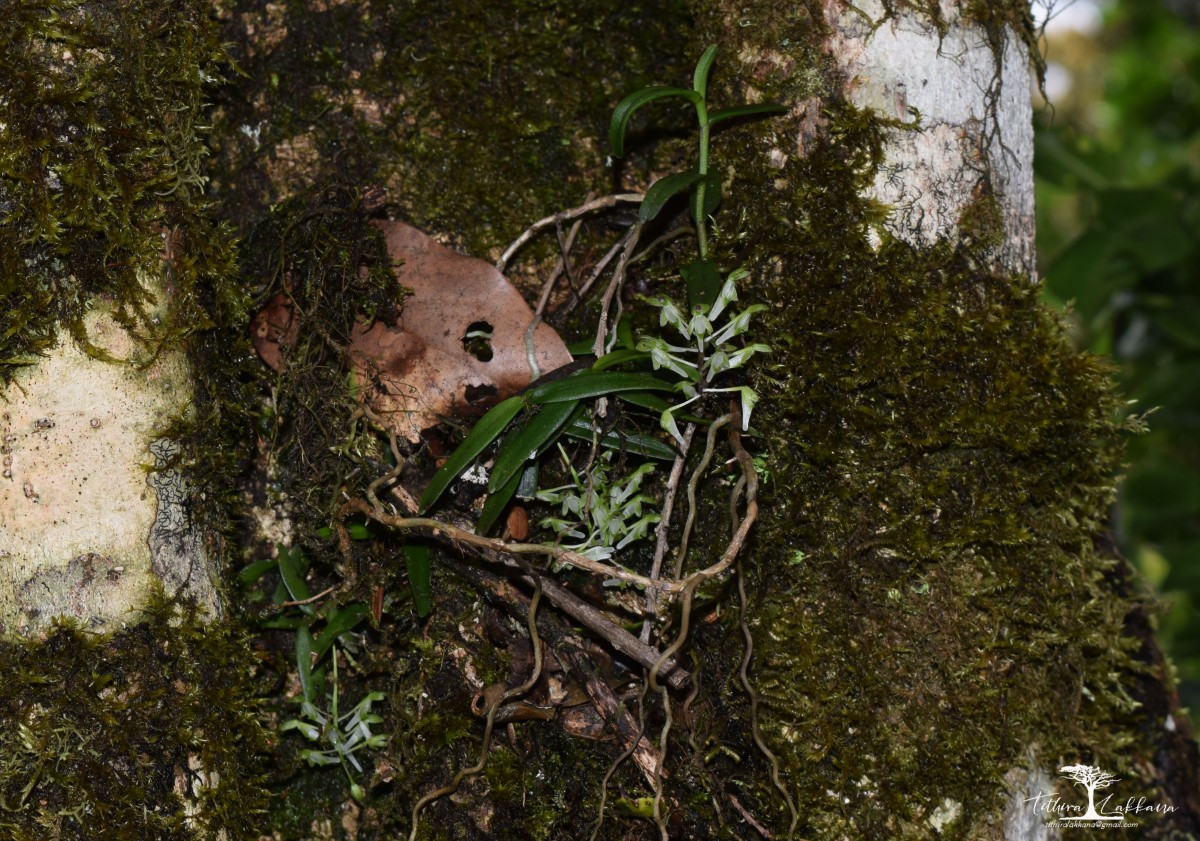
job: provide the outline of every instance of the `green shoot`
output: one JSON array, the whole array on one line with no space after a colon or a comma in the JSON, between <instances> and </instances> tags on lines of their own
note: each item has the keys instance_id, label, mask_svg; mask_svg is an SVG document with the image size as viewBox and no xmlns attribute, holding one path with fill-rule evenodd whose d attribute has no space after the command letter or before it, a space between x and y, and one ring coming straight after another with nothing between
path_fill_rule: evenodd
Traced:
<instances>
[{"instance_id":1,"label":"green shoot","mask_svg":"<svg viewBox=\"0 0 1200 841\"><path fill-rule=\"evenodd\" d=\"M750 415L759 397L749 386L710 389L709 384L720 373L743 366L753 355L771 350L766 344L735 341L748 332L750 317L766 307L755 304L736 314L725 314L727 306L737 300L736 283L748 275L744 270L734 271L724 278L709 254L708 219L720 203L720 181L709 175L711 127L729 119L777 114L786 110L779 104L747 104L709 112L707 94L709 76L718 48L711 46L701 55L694 72L692 90L663 87L645 88L627 96L615 109L610 131L614 156L622 156L625 134L631 117L639 107L662 98L679 97L689 101L695 109L699 132L697 166L686 171L662 177L647 190L638 214L643 225L656 217L671 198L686 190L691 192L691 207L697 238L698 257L680 269L687 288L690 311L686 316L677 304L664 296L650 301L660 308L660 327L670 326L689 343L679 347L658 336L642 337L635 350L649 353L654 370L665 369L680 378L676 386L688 399L661 411L660 426L683 444L675 412L699 398L702 393L728 392L739 395L743 428L748 429Z\"/></svg>"},{"instance_id":2,"label":"green shoot","mask_svg":"<svg viewBox=\"0 0 1200 841\"><path fill-rule=\"evenodd\" d=\"M623 157L626 131L631 117L642 106L661 99L673 97L685 99L694 106L699 131L697 164L695 168L663 177L648 189L638 214L643 225L655 218L669 199L686 189L692 192L692 213L694 218L700 261L709 259L707 220L720 201L720 181L709 177L709 159L711 132L714 125L729 119L779 114L787 109L776 103L746 104L709 113L707 95L709 73L716 57L717 46L709 46L698 61L694 72L692 89L654 86L641 89L625 97L614 111L610 129L610 139L614 158Z\"/></svg>"}]
</instances>

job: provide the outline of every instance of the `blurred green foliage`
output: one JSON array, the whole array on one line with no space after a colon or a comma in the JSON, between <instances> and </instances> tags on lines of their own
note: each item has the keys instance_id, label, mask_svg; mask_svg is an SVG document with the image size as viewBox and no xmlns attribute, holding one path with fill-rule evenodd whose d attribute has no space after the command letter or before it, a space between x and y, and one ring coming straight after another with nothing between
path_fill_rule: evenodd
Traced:
<instances>
[{"instance_id":1,"label":"blurred green foliage","mask_svg":"<svg viewBox=\"0 0 1200 841\"><path fill-rule=\"evenodd\" d=\"M1165 598L1160 634L1179 671L1184 704L1200 708L1200 221L1200 4L1151 0L1119 0L1106 6L1103 28L1091 38L1078 33L1050 38L1048 60L1075 77L1061 104L1040 114L1037 141L1038 246L1048 299L1071 310L1080 345L1111 355L1119 367L1118 378L1135 411L1147 413L1148 432L1128 442L1127 472L1114 518L1119 545Z\"/></svg>"}]
</instances>

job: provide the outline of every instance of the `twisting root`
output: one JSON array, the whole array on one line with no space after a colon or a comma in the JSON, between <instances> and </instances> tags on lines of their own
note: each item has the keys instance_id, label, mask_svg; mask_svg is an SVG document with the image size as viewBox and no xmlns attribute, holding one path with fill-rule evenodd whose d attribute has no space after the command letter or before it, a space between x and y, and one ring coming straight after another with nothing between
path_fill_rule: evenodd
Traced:
<instances>
[{"instance_id":1,"label":"twisting root","mask_svg":"<svg viewBox=\"0 0 1200 841\"><path fill-rule=\"evenodd\" d=\"M662 563L667 550L670 524L675 500L687 457L695 432L695 424L687 424L683 436L683 442L675 459L667 482L661 517L655 531L656 543L650 573L651 580L659 580L661 573ZM658 593L657 589L649 588L645 595L645 612L643 625L640 636L641 642L648 643L654 626L657 611Z\"/></svg>"},{"instance_id":2,"label":"twisting root","mask_svg":"<svg viewBox=\"0 0 1200 841\"><path fill-rule=\"evenodd\" d=\"M799 815L789 791L781 780L779 762L762 737L758 721L758 696L749 679L748 671L753 655L753 639L747 620L748 605L745 589L745 577L739 560L736 569L736 573L740 603L739 622L745 642L745 648L739 671L739 678L750 699L750 709L751 733L756 746L769 762L771 769L771 779L774 786L784 799L791 817L788 835L789 841L794 837ZM730 445L743 471L748 512L751 506L756 507L758 480L751 457L741 444L740 435L740 408L735 406L732 412L736 422L732 424L729 434ZM736 505L731 501L731 511L736 519ZM741 488L741 483L734 489L735 499Z\"/></svg>"},{"instance_id":3,"label":"twisting root","mask_svg":"<svg viewBox=\"0 0 1200 841\"><path fill-rule=\"evenodd\" d=\"M611 763L602 780L601 791L601 796L596 823L588 841L596 841L599 832L603 824L607 794L607 787L612 775L632 754L644 736L646 727L645 714L645 702L648 685L647 681L643 681L638 699L639 717L639 728L636 738L631 742L629 747L624 751Z\"/></svg>"},{"instance_id":4,"label":"twisting root","mask_svg":"<svg viewBox=\"0 0 1200 841\"><path fill-rule=\"evenodd\" d=\"M419 825L418 820L423 809L432 802L455 793L465 778L480 773L486 766L497 712L503 704L528 692L540 678L542 666L542 653L541 642L536 625L536 613L542 593L539 579L534 575L535 590L531 599L528 611L527 626L532 646L534 662L529 678L520 686L509 689L496 699L488 708L482 744L478 761L469 768L459 770L448 784L424 796L415 804L412 814L412 827L407 841L415 841Z\"/></svg>"},{"instance_id":5,"label":"twisting root","mask_svg":"<svg viewBox=\"0 0 1200 841\"><path fill-rule=\"evenodd\" d=\"M498 271L504 272L511 257L542 229L600 210L611 208L620 203L640 203L644 196L640 193L626 193L606 196L588 202L578 207L562 211L533 223L506 249L495 265Z\"/></svg>"},{"instance_id":6,"label":"twisting root","mask_svg":"<svg viewBox=\"0 0 1200 841\"><path fill-rule=\"evenodd\" d=\"M620 257L609 284L601 300L601 309L599 317L596 338L593 345L593 354L599 358L607 352L607 340L610 308L617 291L623 286L627 267L640 238L641 226L639 222L633 226L621 241Z\"/></svg>"},{"instance_id":7,"label":"twisting root","mask_svg":"<svg viewBox=\"0 0 1200 841\"><path fill-rule=\"evenodd\" d=\"M702 664L694 650L690 652L693 668L693 679L691 688L681 707L681 712L685 720L690 720L690 707L699 695L700 689L700 680L702 672ZM689 746L692 750L694 755L698 755L702 752L700 746L695 742L694 733L694 728L689 727L687 738Z\"/></svg>"},{"instance_id":8,"label":"twisting root","mask_svg":"<svg viewBox=\"0 0 1200 841\"><path fill-rule=\"evenodd\" d=\"M674 641L665 649L662 655L649 672L648 680L650 687L660 695L663 704L665 720L660 734L659 757L659 769L655 776L653 811L654 819L663 841L669 841L665 819L662 814L661 803L663 792L663 774L669 745L668 740L673 721L670 695L666 687L658 683L658 674L664 663L676 654L685 643L690 629L690 617L695 591L706 579L702 572L689 578L681 597L681 611L680 630Z\"/></svg>"},{"instance_id":9,"label":"twisting root","mask_svg":"<svg viewBox=\"0 0 1200 841\"><path fill-rule=\"evenodd\" d=\"M687 492L688 512L676 557L672 577L680 578L685 560L696 515L696 493L698 484L711 461L715 447L716 433L730 421L730 414L725 414L715 420L710 426L707 438L705 451L700 462L690 478ZM731 521L736 529L737 517L735 516Z\"/></svg>"}]
</instances>

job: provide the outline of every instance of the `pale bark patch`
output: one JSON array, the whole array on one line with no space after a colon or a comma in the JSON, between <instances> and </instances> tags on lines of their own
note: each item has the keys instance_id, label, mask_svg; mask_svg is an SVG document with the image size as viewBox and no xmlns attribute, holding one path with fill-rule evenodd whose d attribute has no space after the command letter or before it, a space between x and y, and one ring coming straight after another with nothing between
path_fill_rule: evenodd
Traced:
<instances>
[{"instance_id":1,"label":"pale bark patch","mask_svg":"<svg viewBox=\"0 0 1200 841\"><path fill-rule=\"evenodd\" d=\"M881 0L858 2L856 12L840 2L826 6L832 33L828 46L845 78L845 94L852 103L898 125L886 130L885 158L867 195L894 208L884 227L891 234L916 246L928 246L942 239L955 240L963 211L988 187L1001 206L1007 243L995 257L1013 270L1033 272L1033 142L1030 70L1026 48L1014 32L1006 32L1003 44L995 46L981 28L961 19L958 10L946 9L949 28L941 39L928 17L908 10L886 20Z\"/></svg>"},{"instance_id":2,"label":"pale bark patch","mask_svg":"<svg viewBox=\"0 0 1200 841\"><path fill-rule=\"evenodd\" d=\"M56 615L70 616L96 627L115 627L132 617L156 578L165 580L169 593L180 587L210 609L216 608L215 590L207 572L203 546L188 516L187 494L178 471L147 473L168 455L171 445L157 440L156 433L169 418L186 413L192 393L182 352L166 351L149 367L102 361L88 356L65 335L38 364L20 370L4 393L0 409L5 477L0 482L0 632L25 633L45 628ZM137 344L100 306L85 321L91 341L118 359L131 359L138 351Z\"/></svg>"}]
</instances>

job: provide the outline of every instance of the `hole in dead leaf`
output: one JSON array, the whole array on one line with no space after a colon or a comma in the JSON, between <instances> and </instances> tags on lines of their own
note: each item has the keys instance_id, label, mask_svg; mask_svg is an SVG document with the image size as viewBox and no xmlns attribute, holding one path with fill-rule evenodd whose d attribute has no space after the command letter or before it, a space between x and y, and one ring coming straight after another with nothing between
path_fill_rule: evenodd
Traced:
<instances>
[{"instance_id":1,"label":"hole in dead leaf","mask_svg":"<svg viewBox=\"0 0 1200 841\"><path fill-rule=\"evenodd\" d=\"M465 397L469 404L475 404L484 401L494 400L498 395L498 390L493 386L489 384L481 385L467 385L465 389Z\"/></svg>"},{"instance_id":2,"label":"hole in dead leaf","mask_svg":"<svg viewBox=\"0 0 1200 841\"><path fill-rule=\"evenodd\" d=\"M493 356L493 351L491 342L493 327L488 321L476 321L468 325L467 330L462 339L462 343L465 350L481 362L489 362Z\"/></svg>"}]
</instances>

